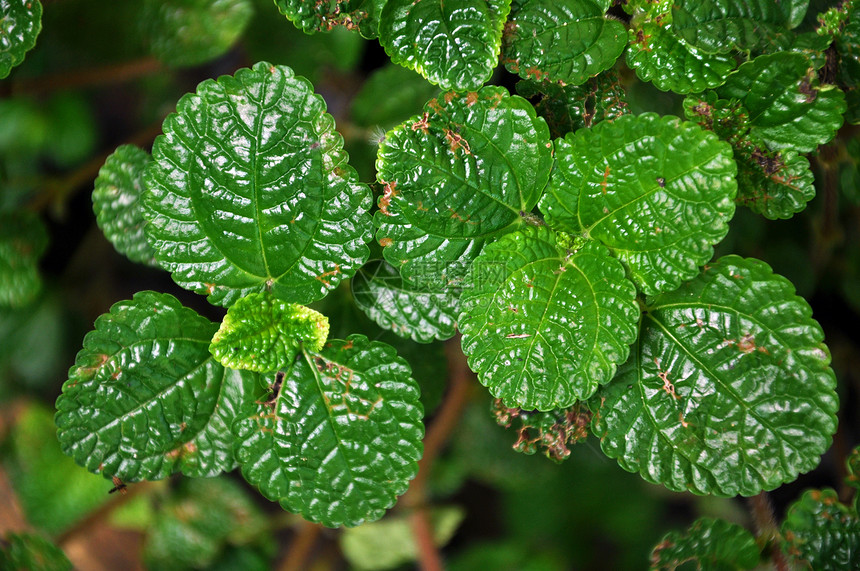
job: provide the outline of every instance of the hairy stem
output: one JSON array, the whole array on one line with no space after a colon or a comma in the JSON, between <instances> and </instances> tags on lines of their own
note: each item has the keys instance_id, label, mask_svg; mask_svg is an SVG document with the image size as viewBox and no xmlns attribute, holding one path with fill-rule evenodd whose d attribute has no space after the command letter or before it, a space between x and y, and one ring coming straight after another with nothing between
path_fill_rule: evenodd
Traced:
<instances>
[{"instance_id":1,"label":"hairy stem","mask_svg":"<svg viewBox=\"0 0 860 571\"><path fill-rule=\"evenodd\" d=\"M772 505L768 493L763 491L757 495L750 498L748 500L758 539L762 543L769 547L772 560L777 571L788 571L789 567L781 550L778 541L780 537L780 533L776 521Z\"/></svg>"}]
</instances>

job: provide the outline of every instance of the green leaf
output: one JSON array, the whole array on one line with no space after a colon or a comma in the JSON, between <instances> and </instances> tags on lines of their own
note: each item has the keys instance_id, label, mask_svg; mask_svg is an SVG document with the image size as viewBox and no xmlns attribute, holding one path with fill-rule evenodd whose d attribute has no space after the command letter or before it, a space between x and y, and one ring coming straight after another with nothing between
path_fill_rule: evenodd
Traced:
<instances>
[{"instance_id":1,"label":"green leaf","mask_svg":"<svg viewBox=\"0 0 860 571\"><path fill-rule=\"evenodd\" d=\"M437 97L440 89L428 82L421 76L413 71L393 64L389 64L372 73L353 100L351 111L352 119L357 125L365 127L381 126L388 130L408 118L429 99ZM391 87L397 85L397 90Z\"/></svg>"},{"instance_id":2,"label":"green leaf","mask_svg":"<svg viewBox=\"0 0 860 571\"><path fill-rule=\"evenodd\" d=\"M741 526L724 520L704 517L695 521L685 533L669 532L654 549L651 555L651 571L662 570L672 571L693 562L700 571L733 571L741 569L752 569L758 565L761 557L760 551L752 534Z\"/></svg>"},{"instance_id":3,"label":"green leaf","mask_svg":"<svg viewBox=\"0 0 860 571\"><path fill-rule=\"evenodd\" d=\"M739 165L737 202L770 219L786 219L805 209L806 205L816 194L813 175L807 158L790 150L783 153L752 146L735 154Z\"/></svg>"},{"instance_id":4,"label":"green leaf","mask_svg":"<svg viewBox=\"0 0 860 571\"><path fill-rule=\"evenodd\" d=\"M434 84L446 89L474 90L490 79L498 60L503 26L510 10L510 0L459 0L455 2L441 2L437 0L388 0L381 13L378 39L393 62L417 71Z\"/></svg>"},{"instance_id":5,"label":"green leaf","mask_svg":"<svg viewBox=\"0 0 860 571\"><path fill-rule=\"evenodd\" d=\"M144 5L143 20L153 55L168 65L180 67L203 64L226 53L242 34L253 14L253 7L249 0L147 0Z\"/></svg>"},{"instance_id":6,"label":"green leaf","mask_svg":"<svg viewBox=\"0 0 860 571\"><path fill-rule=\"evenodd\" d=\"M377 236L386 260L399 270L404 279L429 291L439 291L456 283L487 241L521 224L522 216L534 207L548 180L552 159L548 128L525 99L509 95L503 87L484 87L480 91L461 94L449 92L428 103L423 116L415 116L388 133L378 149L378 178L387 185L374 220L378 229Z\"/></svg>"},{"instance_id":7,"label":"green leaf","mask_svg":"<svg viewBox=\"0 0 860 571\"><path fill-rule=\"evenodd\" d=\"M61 549L46 539L39 535L31 533L16 533L8 532L4 537L0 538L0 568L33 571L70 571L75 568Z\"/></svg>"},{"instance_id":8,"label":"green leaf","mask_svg":"<svg viewBox=\"0 0 860 571\"><path fill-rule=\"evenodd\" d=\"M527 98L540 97L533 104L539 116L546 120L553 138L561 137L570 132L583 128L589 128L604 120L611 121L630 112L627 104L625 91L616 74L610 70L588 80L581 86L562 86L555 82L524 80L517 83L516 88L520 95Z\"/></svg>"},{"instance_id":9,"label":"green leaf","mask_svg":"<svg viewBox=\"0 0 860 571\"><path fill-rule=\"evenodd\" d=\"M762 261L726 256L706 268L703 273L674 292L649 299L638 342L615 379L590 401L594 416L593 428L606 455L617 459L623 468L672 490L721 496L750 495L775 488L816 466L835 432L838 403L829 352L823 342L823 333L806 302L795 295L793 286Z\"/></svg>"},{"instance_id":10,"label":"green leaf","mask_svg":"<svg viewBox=\"0 0 860 571\"><path fill-rule=\"evenodd\" d=\"M789 34L790 20L789 15L779 2L768 0L676 0L672 6L673 28L674 33L689 44L707 53L728 52L733 49L761 51L774 44L778 44ZM798 10L801 21L806 9Z\"/></svg>"},{"instance_id":11,"label":"green leaf","mask_svg":"<svg viewBox=\"0 0 860 571\"><path fill-rule=\"evenodd\" d=\"M236 437L236 454L241 464L243 476L269 499L279 501L283 508L329 527L353 526L380 518L405 490L417 471L417 460L421 457L423 431L418 386L411 377L408 365L398 357L391 347L353 334L346 341L331 340L321 353L306 352L298 356L287 372L276 397L267 403L251 405L233 426Z\"/></svg>"},{"instance_id":12,"label":"green leaf","mask_svg":"<svg viewBox=\"0 0 860 571\"><path fill-rule=\"evenodd\" d=\"M0 306L13 307L23 307L33 301L41 291L42 281L36 264L48 245L48 235L43 222L37 215L29 211L20 210L0 213Z\"/></svg>"},{"instance_id":13,"label":"green leaf","mask_svg":"<svg viewBox=\"0 0 860 571\"><path fill-rule=\"evenodd\" d=\"M581 233L606 245L625 264L632 280L646 294L672 290L698 273L698 267L712 257L712 246L725 236L735 209L736 167L730 146L696 125L671 116L660 117L651 112L637 116L627 115L555 141L557 163L553 171L547 193L541 200L540 207L550 225L566 231Z\"/></svg>"},{"instance_id":14,"label":"green leaf","mask_svg":"<svg viewBox=\"0 0 860 571\"><path fill-rule=\"evenodd\" d=\"M509 430L516 419L518 440L511 447L516 451L532 456L539 448L546 457L558 463L568 458L571 452L568 445L584 440L589 434L588 428L592 417L587 408L580 402L570 407L543 412L506 407L500 399L495 399L492 409L497 424Z\"/></svg>"},{"instance_id":15,"label":"green leaf","mask_svg":"<svg viewBox=\"0 0 860 571\"><path fill-rule=\"evenodd\" d=\"M404 283L396 269L381 259L365 265L352 280L352 292L356 305L380 326L420 343L429 343L435 339L444 340L453 336L456 331L456 323L460 306L458 296L449 290L436 293L413 288Z\"/></svg>"},{"instance_id":16,"label":"green leaf","mask_svg":"<svg viewBox=\"0 0 860 571\"><path fill-rule=\"evenodd\" d=\"M144 171L148 191L144 200L147 236L157 253L159 263L170 270L178 285L209 295L209 302L227 306L249 293L269 290L277 297L301 305L320 298L363 264L369 254L371 193L366 186L357 182L331 116L325 113L325 104L304 78L296 77L289 68L261 62L234 75L201 82L196 94L186 94L164 124L164 135L157 137L153 149L154 162Z\"/></svg>"},{"instance_id":17,"label":"green leaf","mask_svg":"<svg viewBox=\"0 0 860 571\"><path fill-rule=\"evenodd\" d=\"M274 551L274 541L267 529L269 525L264 515L242 486L226 478L210 478L206 479L181 479L166 497L160 499L154 520L148 527L142 555L148 569L210 569L231 546L252 546L263 551Z\"/></svg>"},{"instance_id":18,"label":"green leaf","mask_svg":"<svg viewBox=\"0 0 860 571\"><path fill-rule=\"evenodd\" d=\"M12 68L20 64L24 60L25 54L35 46L37 37L41 30L42 6L40 0L6 0L0 4L0 79L7 78Z\"/></svg>"},{"instance_id":19,"label":"green leaf","mask_svg":"<svg viewBox=\"0 0 860 571\"><path fill-rule=\"evenodd\" d=\"M146 166L153 158L145 151L133 145L121 145L114 153L109 156L100 170L92 196L94 210L99 227L116 249L133 261L156 266L155 253L146 239L143 228L145 221L140 199L144 189L143 173Z\"/></svg>"},{"instance_id":20,"label":"green leaf","mask_svg":"<svg viewBox=\"0 0 860 571\"><path fill-rule=\"evenodd\" d=\"M179 303L170 295L144 291L135 295L133 300L116 303L109 313L98 318L94 330L87 335L56 403L58 436L63 451L92 472L118 477L127 482L162 479L179 470L189 476L205 477L233 469L232 440L228 428L242 403L249 400L258 378L254 374L225 369L213 359L207 348L217 326Z\"/></svg>"},{"instance_id":21,"label":"green leaf","mask_svg":"<svg viewBox=\"0 0 860 571\"><path fill-rule=\"evenodd\" d=\"M600 244L590 241L574 246L544 226L530 227L503 237L486 247L475 263L475 269L461 299L460 327L462 334L462 347L471 368L495 397L502 399L506 406L545 411L569 406L592 395L599 385L609 382L620 364L627 358L629 346L635 339L639 312L634 285L625 278L623 266Z\"/></svg>"},{"instance_id":22,"label":"green leaf","mask_svg":"<svg viewBox=\"0 0 860 571\"><path fill-rule=\"evenodd\" d=\"M503 62L508 70L523 77L580 85L588 79L611 67L621 54L627 43L627 35L624 25L619 21L604 17L605 10L594 0L515 0L503 39Z\"/></svg>"},{"instance_id":23,"label":"green leaf","mask_svg":"<svg viewBox=\"0 0 860 571\"><path fill-rule=\"evenodd\" d=\"M790 556L794 563L808 566L812 569L823 571L835 571L860 568L860 520L855 512L839 502L837 494L833 489L806 490L798 501L790 506L781 530L783 538L782 547L784 552Z\"/></svg>"},{"instance_id":24,"label":"green leaf","mask_svg":"<svg viewBox=\"0 0 860 571\"><path fill-rule=\"evenodd\" d=\"M774 150L793 150L802 153L814 151L817 147L830 141L843 122L842 115L846 108L844 94L833 85L820 86L814 69L803 54L790 52L782 52L761 56L740 66L717 91L720 98L739 100L749 113L750 133L752 137L762 140Z\"/></svg>"},{"instance_id":25,"label":"green leaf","mask_svg":"<svg viewBox=\"0 0 860 571\"><path fill-rule=\"evenodd\" d=\"M846 461L846 468L847 476L845 479L845 483L850 487L856 489L860 489L860 446L853 448Z\"/></svg>"},{"instance_id":26,"label":"green leaf","mask_svg":"<svg viewBox=\"0 0 860 571\"><path fill-rule=\"evenodd\" d=\"M309 34L320 31L330 31L339 25L351 30L358 30L363 37L370 39L376 38L379 24L378 19L380 13L387 0L329 0L309 2L305 0L274 0L278 10L300 29Z\"/></svg>"},{"instance_id":27,"label":"green leaf","mask_svg":"<svg viewBox=\"0 0 860 571\"><path fill-rule=\"evenodd\" d=\"M230 307L219 329L215 334L208 350L223 366L265 373L288 368L303 346L312 352L321 350L328 336L329 330L328 318L318 312L304 306L287 303L266 292L258 294L250 294L239 300Z\"/></svg>"},{"instance_id":28,"label":"green leaf","mask_svg":"<svg viewBox=\"0 0 860 571\"><path fill-rule=\"evenodd\" d=\"M627 65L634 70L639 79L653 83L658 89L682 94L701 91L720 85L735 67L735 60L730 54L708 53L693 46L674 34L669 13L663 13L654 21L646 20L637 26L632 27L629 31L629 45L626 57Z\"/></svg>"},{"instance_id":29,"label":"green leaf","mask_svg":"<svg viewBox=\"0 0 860 571\"><path fill-rule=\"evenodd\" d=\"M837 73L838 83L845 89L847 108L845 118L846 122L853 124L860 124L860 9L855 6L851 10L849 15L850 19L835 38L834 47L838 55L839 67Z\"/></svg>"},{"instance_id":30,"label":"green leaf","mask_svg":"<svg viewBox=\"0 0 860 571\"><path fill-rule=\"evenodd\" d=\"M346 559L354 569L361 571L371 571L393 569L405 564L419 560L420 553L409 517L405 515L389 517L377 522L366 523L356 528L346 529L340 536L340 545ZM448 543L465 516L464 510L458 507L444 506L429 510L429 517L435 546L442 547Z\"/></svg>"}]
</instances>

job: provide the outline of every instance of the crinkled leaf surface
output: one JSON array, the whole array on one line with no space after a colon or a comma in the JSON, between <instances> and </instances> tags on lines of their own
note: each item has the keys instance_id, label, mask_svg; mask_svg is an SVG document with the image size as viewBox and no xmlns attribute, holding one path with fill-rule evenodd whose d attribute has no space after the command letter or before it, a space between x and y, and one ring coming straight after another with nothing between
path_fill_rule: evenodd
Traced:
<instances>
[{"instance_id":1,"label":"crinkled leaf surface","mask_svg":"<svg viewBox=\"0 0 860 571\"><path fill-rule=\"evenodd\" d=\"M699 92L720 85L735 67L735 60L730 54L708 53L691 45L673 33L670 13L664 12L656 15L653 19L633 20L634 25L629 30L629 45L626 57L627 64L641 80L651 82L660 90L681 93Z\"/></svg>"},{"instance_id":2,"label":"crinkled leaf surface","mask_svg":"<svg viewBox=\"0 0 860 571\"><path fill-rule=\"evenodd\" d=\"M266 292L257 294L251 294L239 300L230 307L219 329L212 339L209 349L213 356L226 367L256 371L262 373L271 372L288 367L303 346L312 352L321 350L328 336L329 328L328 318L318 312L304 306L287 303Z\"/></svg>"},{"instance_id":3,"label":"crinkled leaf surface","mask_svg":"<svg viewBox=\"0 0 860 571\"><path fill-rule=\"evenodd\" d=\"M213 359L207 348L217 326L183 306L170 295L144 291L135 295L133 300L118 303L96 321L95 330L87 335L56 404L58 437L64 452L90 471L118 477L127 482L162 479L179 470L189 476L204 477L233 469L232 436L228 429L238 409L252 394L257 378L254 374L225 369Z\"/></svg>"},{"instance_id":4,"label":"crinkled leaf surface","mask_svg":"<svg viewBox=\"0 0 860 571\"><path fill-rule=\"evenodd\" d=\"M534 108L523 98L509 95L502 87L485 87L477 92L445 94L425 105L425 116L414 116L387 134L378 151L377 167L379 179L387 184L374 220L386 260L398 269L406 281L439 291L458 281L463 270L487 241L522 223L522 214L532 211L547 182L552 163L551 144L546 123L535 115Z\"/></svg>"},{"instance_id":5,"label":"crinkled leaf surface","mask_svg":"<svg viewBox=\"0 0 860 571\"><path fill-rule=\"evenodd\" d=\"M735 208L734 201L737 189L735 164L730 146L696 125L671 116L660 117L650 112L637 116L627 115L555 141L557 161L547 192L541 200L540 207L550 225L562 230L584 234L607 245L624 264L636 285L648 295L673 289L698 273L698 267L712 257L712 246L724 237Z\"/></svg>"},{"instance_id":6,"label":"crinkled leaf surface","mask_svg":"<svg viewBox=\"0 0 860 571\"><path fill-rule=\"evenodd\" d=\"M651 555L651 571L673 571L693 561L697 569L704 571L731 571L751 569L757 566L760 560L760 551L752 534L741 526L721 519L701 518L693 523L685 533L669 532L654 549Z\"/></svg>"},{"instance_id":7,"label":"crinkled leaf surface","mask_svg":"<svg viewBox=\"0 0 860 571\"><path fill-rule=\"evenodd\" d=\"M275 0L278 10L298 27L308 34L320 31L329 31L338 26L343 26L349 29L359 31L363 37L370 39L377 37L378 17L387 0L316 0L312 1L304 0Z\"/></svg>"},{"instance_id":8,"label":"crinkled leaf surface","mask_svg":"<svg viewBox=\"0 0 860 571\"><path fill-rule=\"evenodd\" d=\"M538 114L546 120L553 139L582 128L587 128L605 120L611 121L630 112L628 106L624 89L621 85L616 74L610 70L587 80L584 84L577 86L568 85L562 86L555 82L547 81L524 80L517 83L516 89L519 94L527 98L539 97L534 106Z\"/></svg>"},{"instance_id":9,"label":"crinkled leaf surface","mask_svg":"<svg viewBox=\"0 0 860 571\"><path fill-rule=\"evenodd\" d=\"M843 122L842 115L846 108L844 93L832 85L820 86L814 69L803 54L790 52L781 52L761 56L740 66L716 92L723 99L738 99L749 113L750 133L752 137L762 140L774 149L794 150L800 153L811 152L819 145L830 141Z\"/></svg>"},{"instance_id":10,"label":"crinkled leaf surface","mask_svg":"<svg viewBox=\"0 0 860 571\"><path fill-rule=\"evenodd\" d=\"M253 6L249 0L146 0L144 6L143 21L149 40L151 52L160 60L171 66L190 66L202 64L224 54L239 38L253 16Z\"/></svg>"},{"instance_id":11,"label":"crinkled leaf surface","mask_svg":"<svg viewBox=\"0 0 860 571\"><path fill-rule=\"evenodd\" d=\"M325 104L304 78L294 76L291 69L262 62L251 68L199 84L197 93L185 95L164 123L164 135L157 137L153 149L154 162L145 170L148 192L144 201L147 236L157 253L159 263L170 270L179 285L207 295L212 303L228 306L246 294L270 289L277 298L303 304L321 298L364 263L369 251L371 194L349 165L331 115L325 114Z\"/></svg>"},{"instance_id":12,"label":"crinkled leaf surface","mask_svg":"<svg viewBox=\"0 0 860 571\"><path fill-rule=\"evenodd\" d=\"M673 490L722 496L751 495L774 488L815 467L830 444L835 429L838 404L829 352L823 342L823 333L806 302L794 294L794 287L762 261L727 256L707 267L700 275L675 291L648 300L639 339L613 382L597 393L591 404L595 414L593 427L607 456L617 458L622 467Z\"/></svg>"},{"instance_id":13,"label":"crinkled leaf surface","mask_svg":"<svg viewBox=\"0 0 860 571\"><path fill-rule=\"evenodd\" d=\"M381 14L379 28L379 40L394 63L416 70L433 83L445 89L465 90L476 89L490 79L498 60L503 26L510 10L510 0L458 0L454 2L443 2L439 0L387 0Z\"/></svg>"},{"instance_id":14,"label":"crinkled leaf surface","mask_svg":"<svg viewBox=\"0 0 860 571\"><path fill-rule=\"evenodd\" d=\"M815 196L814 177L807 159L793 150L781 151L772 151L763 143L750 134L749 113L738 100L719 99L714 90L705 94L688 96L684 102L685 114L704 128L712 131L733 146L735 159L738 164L738 189L737 202L770 219L789 218L806 207L807 202Z\"/></svg>"},{"instance_id":15,"label":"crinkled leaf surface","mask_svg":"<svg viewBox=\"0 0 860 571\"><path fill-rule=\"evenodd\" d=\"M782 550L797 564L804 564L813 570L834 571L860 568L860 519L855 511L840 503L836 492L830 488L820 490L808 490L790 507L782 526Z\"/></svg>"},{"instance_id":16,"label":"crinkled leaf surface","mask_svg":"<svg viewBox=\"0 0 860 571\"><path fill-rule=\"evenodd\" d=\"M707 53L728 52L733 49L761 51L771 45L784 41L781 36L787 36L792 23L787 9L798 2L786 2L786 7L772 0L676 0L672 5L673 28L674 33L689 44ZM805 8L799 13L802 20Z\"/></svg>"},{"instance_id":17,"label":"crinkled leaf surface","mask_svg":"<svg viewBox=\"0 0 860 571\"><path fill-rule=\"evenodd\" d=\"M12 570L43 571L72 571L74 567L62 550L50 541L35 533L10 533L0 538L0 568Z\"/></svg>"},{"instance_id":18,"label":"crinkled leaf surface","mask_svg":"<svg viewBox=\"0 0 860 571\"><path fill-rule=\"evenodd\" d=\"M43 222L37 215L29 211L20 210L0 213L0 306L22 307L34 300L42 288L42 282L37 265L38 261L48 244L48 234Z\"/></svg>"},{"instance_id":19,"label":"crinkled leaf surface","mask_svg":"<svg viewBox=\"0 0 860 571\"><path fill-rule=\"evenodd\" d=\"M303 352L287 371L277 396L272 403L257 404L247 409L245 417L235 422L236 452L244 477L269 499L279 501L284 509L330 527L353 526L380 518L405 490L417 471L417 462L422 452L423 423L418 386L411 377L408 365L386 344L370 341L362 335L352 335L345 341L332 339L320 353Z\"/></svg>"},{"instance_id":20,"label":"crinkled leaf surface","mask_svg":"<svg viewBox=\"0 0 860 571\"><path fill-rule=\"evenodd\" d=\"M479 381L508 406L544 411L571 406L575 401L589 398L600 384L607 383L627 357L630 345L635 339L639 310L635 300L635 287L625 276L623 266L600 244L588 240L576 249L545 226L531 227L507 235L487 246L476 261L472 277L461 298L460 325L463 351L467 355L470 368L478 374Z\"/></svg>"},{"instance_id":21,"label":"crinkled leaf surface","mask_svg":"<svg viewBox=\"0 0 860 571\"><path fill-rule=\"evenodd\" d=\"M788 218L805 209L806 205L815 195L814 177L807 158L795 151L773 152L758 147L735 153L739 165L737 202L770 219Z\"/></svg>"},{"instance_id":22,"label":"crinkled leaf surface","mask_svg":"<svg viewBox=\"0 0 860 571\"><path fill-rule=\"evenodd\" d=\"M156 265L154 252L146 238L143 229L145 222L141 198L144 187L143 177L144 169L152 160L149 153L133 145L122 145L106 159L95 181L95 187L92 195L93 207L99 227L116 249L133 261L152 265Z\"/></svg>"},{"instance_id":23,"label":"crinkled leaf surface","mask_svg":"<svg viewBox=\"0 0 860 571\"><path fill-rule=\"evenodd\" d=\"M405 284L396 269L382 260L377 260L365 265L352 280L352 290L354 301L359 308L379 325L400 335L421 343L428 343L436 339L442 340L450 338L455 334L460 305L458 296L451 289L439 292L422 291Z\"/></svg>"},{"instance_id":24,"label":"crinkled leaf surface","mask_svg":"<svg viewBox=\"0 0 860 571\"><path fill-rule=\"evenodd\" d=\"M587 79L611 67L627 45L627 35L624 25L617 20L606 18L603 9L596 0L516 0L513 4L511 14L503 38L503 61L507 69L526 78L556 81L577 85L584 83Z\"/></svg>"},{"instance_id":25,"label":"crinkled leaf surface","mask_svg":"<svg viewBox=\"0 0 860 571\"><path fill-rule=\"evenodd\" d=\"M41 30L42 5L39 0L4 0L0 5L0 79L7 77L12 69L23 61L26 53L35 46L37 37Z\"/></svg>"}]
</instances>

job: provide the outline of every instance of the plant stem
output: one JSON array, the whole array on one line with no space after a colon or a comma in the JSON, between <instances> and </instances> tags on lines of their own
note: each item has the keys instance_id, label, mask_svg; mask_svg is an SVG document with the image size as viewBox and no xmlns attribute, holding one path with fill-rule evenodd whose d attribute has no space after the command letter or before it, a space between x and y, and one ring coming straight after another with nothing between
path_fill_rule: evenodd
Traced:
<instances>
[{"instance_id":1,"label":"plant stem","mask_svg":"<svg viewBox=\"0 0 860 571\"><path fill-rule=\"evenodd\" d=\"M427 432L424 441L424 453L418 464L418 472L409 489L401 501L402 505L412 510L410 521L416 545L418 549L420 566L423 571L443 571L442 559L434 540L432 526L427 508L427 483L434 463L458 423L467 400L471 373L461 350L458 336L446 342L445 348L448 364L450 384L445 399Z\"/></svg>"},{"instance_id":2,"label":"plant stem","mask_svg":"<svg viewBox=\"0 0 860 571\"><path fill-rule=\"evenodd\" d=\"M87 184L92 182L97 176L100 169L108 157L113 153L115 148L94 157L62 178L46 181L44 191L35 196L28 206L31 210L40 211L51 205L57 206L62 205L70 194ZM134 144L140 146L147 146L161 131L163 122L159 120L139 132L126 141L126 144Z\"/></svg>"},{"instance_id":3,"label":"plant stem","mask_svg":"<svg viewBox=\"0 0 860 571\"><path fill-rule=\"evenodd\" d=\"M87 87L91 87L123 82L139 77L153 74L163 69L162 64L152 56L93 69L61 73L28 79L13 81L11 88L11 95L34 95Z\"/></svg>"},{"instance_id":4,"label":"plant stem","mask_svg":"<svg viewBox=\"0 0 860 571\"><path fill-rule=\"evenodd\" d=\"M105 520L109 514L119 507L125 504L136 496L141 493L148 492L152 485L151 481L142 481L128 486L126 493L117 494L97 509L89 513L86 517L79 521L74 525L55 537L55 542L61 547L75 537L81 534L87 535L90 529Z\"/></svg>"},{"instance_id":5,"label":"plant stem","mask_svg":"<svg viewBox=\"0 0 860 571\"><path fill-rule=\"evenodd\" d=\"M780 534L774 514L773 507L767 493L763 491L757 495L750 498L748 500L756 530L756 534L760 542L769 547L772 560L777 571L789 571L789 567L781 550L778 541Z\"/></svg>"},{"instance_id":6,"label":"plant stem","mask_svg":"<svg viewBox=\"0 0 860 571\"><path fill-rule=\"evenodd\" d=\"M301 524L296 536L293 540L287 553L282 563L279 567L279 571L300 571L307 568L306 562L314 546L321 531L321 526L304 520Z\"/></svg>"}]
</instances>

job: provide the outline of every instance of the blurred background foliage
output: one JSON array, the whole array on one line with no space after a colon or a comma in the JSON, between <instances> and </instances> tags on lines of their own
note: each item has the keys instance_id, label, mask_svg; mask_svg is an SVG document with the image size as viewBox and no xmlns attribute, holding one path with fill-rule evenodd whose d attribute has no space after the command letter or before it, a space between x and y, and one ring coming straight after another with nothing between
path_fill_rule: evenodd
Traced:
<instances>
[{"instance_id":1,"label":"blurred background foliage","mask_svg":"<svg viewBox=\"0 0 860 571\"><path fill-rule=\"evenodd\" d=\"M340 27L327 34L305 35L280 15L270 0L130 1L46 0L38 44L0 87L0 532L32 532L59 545L78 569L266 569L270 568L355 569L412 568L416 555L404 509L395 508L380 522L345 531L321 529L279 509L231 475L210 480L175 479L135 485L111 494L112 483L75 465L59 448L53 422L53 402L90 324L114 303L144 289L169 292L208 318L219 321L224 311L175 286L166 272L132 263L115 251L96 226L89 195L101 164L119 144L134 143L148 148L179 97L201 81L263 60L288 65L311 81L326 101L361 179L375 187L375 147L385 131L415 113L439 91L415 73L390 64L380 46ZM463 412L429 482L435 535L452 570L644 569L653 545L669 530L685 528L699 516L721 517L750 527L750 517L744 501L680 495L646 483L601 454L596 439L582 441L562 465L511 450L517 434L495 424L487 394L471 379ZM860 169L860 133L847 125L835 140L812 157L818 195L805 211L789 220L771 221L740 208L716 254L734 253L761 258L794 283L825 330L840 383L841 417L833 448L816 471L772 493L778 518L807 486L840 486L847 449L860 438ZM333 338L359 331L392 344L412 364L430 422L445 394L449 372L457 367L441 343L419 346L380 329L356 309L346 286L315 307L330 317ZM617 70L632 111L682 115L681 96L659 91L619 65ZM230 17L195 28L213 4L219 4ZM513 92L516 79L500 72L496 80ZM808 14L816 14L831 3L813 0Z\"/></svg>"}]
</instances>

